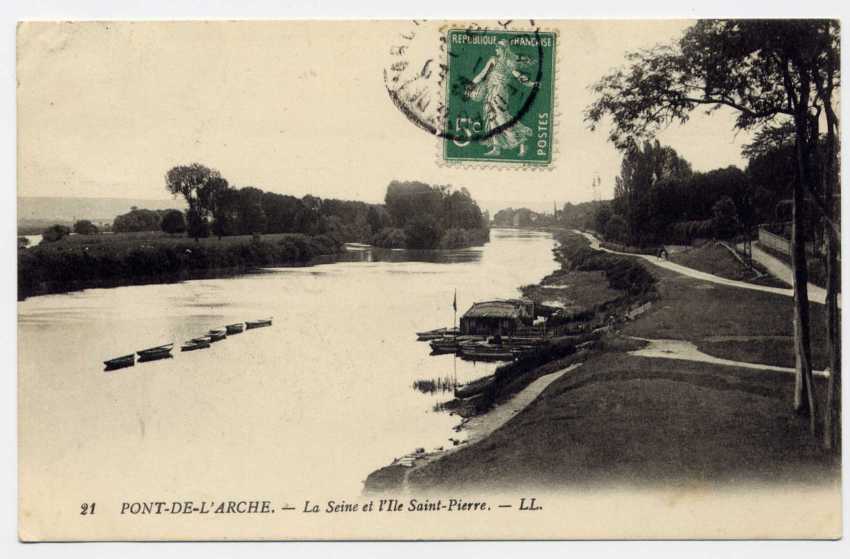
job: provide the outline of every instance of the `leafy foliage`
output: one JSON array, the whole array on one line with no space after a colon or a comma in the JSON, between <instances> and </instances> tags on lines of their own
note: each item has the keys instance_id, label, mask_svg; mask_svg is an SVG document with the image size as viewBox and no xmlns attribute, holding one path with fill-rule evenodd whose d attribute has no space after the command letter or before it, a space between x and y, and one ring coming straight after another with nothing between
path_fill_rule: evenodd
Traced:
<instances>
[{"instance_id":1,"label":"leafy foliage","mask_svg":"<svg viewBox=\"0 0 850 559\"><path fill-rule=\"evenodd\" d=\"M90 235L97 234L99 231L98 227L89 220L82 219L75 222L73 228L74 233L85 235Z\"/></svg>"},{"instance_id":2,"label":"leafy foliage","mask_svg":"<svg viewBox=\"0 0 850 559\"><path fill-rule=\"evenodd\" d=\"M172 210L168 210L163 214L160 226L163 231L170 234L177 234L186 232L187 227L186 225L186 221L182 212L173 208Z\"/></svg>"},{"instance_id":3,"label":"leafy foliage","mask_svg":"<svg viewBox=\"0 0 850 559\"><path fill-rule=\"evenodd\" d=\"M71 231L67 226L57 224L49 227L44 231L42 235L44 241L49 242L54 242L58 241L67 236L70 235Z\"/></svg>"},{"instance_id":4,"label":"leafy foliage","mask_svg":"<svg viewBox=\"0 0 850 559\"><path fill-rule=\"evenodd\" d=\"M156 231L160 230L161 217L159 213L153 210L133 208L125 214L117 216L113 221L112 228L114 232L122 233L148 231Z\"/></svg>"}]
</instances>

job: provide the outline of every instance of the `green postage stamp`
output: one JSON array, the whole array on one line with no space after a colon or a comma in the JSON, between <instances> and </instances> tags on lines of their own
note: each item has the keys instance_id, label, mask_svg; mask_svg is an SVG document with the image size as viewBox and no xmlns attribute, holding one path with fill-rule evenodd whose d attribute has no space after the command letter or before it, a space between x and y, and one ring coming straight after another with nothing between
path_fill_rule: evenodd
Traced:
<instances>
[{"instance_id":1,"label":"green postage stamp","mask_svg":"<svg viewBox=\"0 0 850 559\"><path fill-rule=\"evenodd\" d=\"M472 29L452 29L447 32L446 120L442 154L446 162L472 162L546 166L552 163L556 36L555 32Z\"/></svg>"}]
</instances>

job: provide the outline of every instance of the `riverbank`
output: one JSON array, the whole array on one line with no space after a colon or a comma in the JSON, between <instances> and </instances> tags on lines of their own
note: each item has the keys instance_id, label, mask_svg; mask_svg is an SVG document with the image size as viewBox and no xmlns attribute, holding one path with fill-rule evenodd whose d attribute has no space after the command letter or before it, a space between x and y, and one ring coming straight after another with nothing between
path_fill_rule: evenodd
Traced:
<instances>
[{"instance_id":1,"label":"riverbank","mask_svg":"<svg viewBox=\"0 0 850 559\"><path fill-rule=\"evenodd\" d=\"M51 243L44 243L18 251L18 299L22 300L30 296L67 292L90 288L165 283L195 279L233 276L265 267L303 265L318 257L344 253L344 245L330 237L287 234L214 238L194 239L157 233L139 234L73 235Z\"/></svg>"},{"instance_id":2,"label":"riverbank","mask_svg":"<svg viewBox=\"0 0 850 559\"><path fill-rule=\"evenodd\" d=\"M783 295L711 283L645 263L654 280L656 300L644 313L616 326L585 357L579 370L557 379L501 427L479 441L410 469L405 476L405 489L417 492L456 490L489 490L541 486L627 485L633 487L654 487L658 485L808 483L832 482L840 472L839 459L821 449L818 441L808 433L808 423L792 410L794 375L757 365L793 367L792 299ZM635 355L647 342L635 338L679 340L693 344L699 351L728 362L705 362ZM814 367L822 370L826 363L822 305L811 304ZM565 266L559 273L559 285L567 286L575 280ZM819 375L814 382L821 402L827 381ZM573 246L581 241L570 235L564 239Z\"/></svg>"},{"instance_id":3,"label":"riverbank","mask_svg":"<svg viewBox=\"0 0 850 559\"><path fill-rule=\"evenodd\" d=\"M501 427L536 398L552 383L568 373L581 366L580 362L559 370L543 374L531 382L506 402L483 413L465 418L455 428L460 438L451 439L454 446L449 448L441 448L431 452L425 452L423 448L398 459L392 464L370 474L365 483L365 493L377 493L406 487L408 476L419 468L432 463L464 447L478 442L491 434Z\"/></svg>"}]
</instances>

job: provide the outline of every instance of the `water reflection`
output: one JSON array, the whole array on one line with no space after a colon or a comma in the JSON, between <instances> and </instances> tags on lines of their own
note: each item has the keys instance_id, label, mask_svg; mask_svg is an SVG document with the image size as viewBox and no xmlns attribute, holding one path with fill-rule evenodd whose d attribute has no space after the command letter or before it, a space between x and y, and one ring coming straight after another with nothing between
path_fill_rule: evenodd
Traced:
<instances>
[{"instance_id":1,"label":"water reflection","mask_svg":"<svg viewBox=\"0 0 850 559\"><path fill-rule=\"evenodd\" d=\"M338 262L417 262L444 263L445 264L479 262L484 251L483 247L476 247L464 249L448 250L424 250L390 249L371 247L367 245L347 244L345 254L323 258L325 263Z\"/></svg>"},{"instance_id":2,"label":"water reflection","mask_svg":"<svg viewBox=\"0 0 850 559\"><path fill-rule=\"evenodd\" d=\"M421 379L414 381L413 388L418 391L425 394L452 392L458 387L458 383L456 379L448 377L439 377L441 378Z\"/></svg>"}]
</instances>

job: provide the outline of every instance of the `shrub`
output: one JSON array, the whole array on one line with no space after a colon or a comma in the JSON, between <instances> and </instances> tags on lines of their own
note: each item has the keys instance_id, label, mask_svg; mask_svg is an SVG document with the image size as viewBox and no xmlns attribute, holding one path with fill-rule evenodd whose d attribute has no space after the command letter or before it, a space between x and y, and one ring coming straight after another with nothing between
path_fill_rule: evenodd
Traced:
<instances>
[{"instance_id":1,"label":"shrub","mask_svg":"<svg viewBox=\"0 0 850 559\"><path fill-rule=\"evenodd\" d=\"M73 227L73 231L78 234L83 235L93 235L98 233L99 231L98 227L89 220L78 220Z\"/></svg>"},{"instance_id":2,"label":"shrub","mask_svg":"<svg viewBox=\"0 0 850 559\"><path fill-rule=\"evenodd\" d=\"M605 227L602 232L606 239L619 242L627 242L628 238L628 226L626 220L618 214L614 214L609 216L605 223Z\"/></svg>"},{"instance_id":3,"label":"shrub","mask_svg":"<svg viewBox=\"0 0 850 559\"><path fill-rule=\"evenodd\" d=\"M160 226L163 232L171 234L185 233L187 228L183 212L175 209L170 210L167 210L163 216Z\"/></svg>"},{"instance_id":4,"label":"shrub","mask_svg":"<svg viewBox=\"0 0 850 559\"><path fill-rule=\"evenodd\" d=\"M70 235L71 231L69 227L62 225L57 225L49 226L43 233L43 240L47 242L54 242L58 241L67 236Z\"/></svg>"},{"instance_id":5,"label":"shrub","mask_svg":"<svg viewBox=\"0 0 850 559\"><path fill-rule=\"evenodd\" d=\"M739 223L737 210L733 200L728 196L724 196L717 201L712 207L713 217L713 225L714 233L717 238L724 239L730 238L736 234Z\"/></svg>"},{"instance_id":6,"label":"shrub","mask_svg":"<svg viewBox=\"0 0 850 559\"><path fill-rule=\"evenodd\" d=\"M372 237L371 244L375 246L386 248L404 248L406 245L406 238L405 233L402 229L389 227L387 227L382 229Z\"/></svg>"},{"instance_id":7,"label":"shrub","mask_svg":"<svg viewBox=\"0 0 850 559\"><path fill-rule=\"evenodd\" d=\"M604 271L610 288L624 291L630 295L640 295L654 291L656 279L639 261L631 257L610 254L590 248L586 240L573 235L558 235L560 245L556 251L556 255L565 269L583 271Z\"/></svg>"},{"instance_id":8,"label":"shrub","mask_svg":"<svg viewBox=\"0 0 850 559\"><path fill-rule=\"evenodd\" d=\"M118 216L114 219L112 228L116 232L127 232L158 231L160 228L160 215L156 211L145 209L132 208L130 212Z\"/></svg>"},{"instance_id":9,"label":"shrub","mask_svg":"<svg viewBox=\"0 0 850 559\"><path fill-rule=\"evenodd\" d=\"M413 249L432 249L437 247L442 235L439 225L433 216L426 214L416 216L408 222L404 229L406 237L406 247Z\"/></svg>"},{"instance_id":10,"label":"shrub","mask_svg":"<svg viewBox=\"0 0 850 559\"><path fill-rule=\"evenodd\" d=\"M455 249L467 247L471 245L471 237L468 230L453 228L446 231L440 240L439 247L443 249Z\"/></svg>"}]
</instances>

